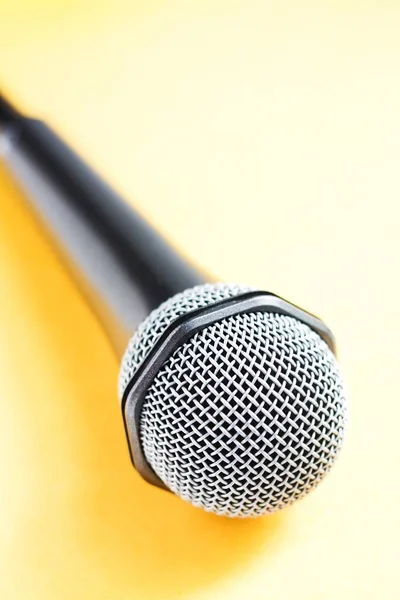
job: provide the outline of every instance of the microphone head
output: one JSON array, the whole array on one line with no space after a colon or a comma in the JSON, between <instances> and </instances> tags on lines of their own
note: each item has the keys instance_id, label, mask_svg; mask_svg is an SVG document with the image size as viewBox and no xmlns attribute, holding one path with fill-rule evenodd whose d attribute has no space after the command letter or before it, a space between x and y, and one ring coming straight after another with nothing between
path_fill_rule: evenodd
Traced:
<instances>
[{"instance_id":1,"label":"microphone head","mask_svg":"<svg viewBox=\"0 0 400 600\"><path fill-rule=\"evenodd\" d=\"M246 517L271 513L288 506L314 489L330 470L341 448L347 420L347 405L342 380L334 354L319 334L304 322L288 315L254 309L223 318L199 330L179 345L160 367L145 390L138 418L138 441L145 460L162 485L192 504L220 515ZM131 340L122 361L119 383L120 398L125 395L131 381L169 327L181 316L250 291L248 287L223 284L207 284L184 291L165 302L145 319Z\"/></svg>"}]
</instances>

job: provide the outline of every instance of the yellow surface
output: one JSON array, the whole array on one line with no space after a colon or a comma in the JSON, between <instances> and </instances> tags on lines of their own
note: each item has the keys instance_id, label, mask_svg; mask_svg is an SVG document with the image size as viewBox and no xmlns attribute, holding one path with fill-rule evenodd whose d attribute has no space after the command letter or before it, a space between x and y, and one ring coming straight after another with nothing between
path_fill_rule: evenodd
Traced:
<instances>
[{"instance_id":1,"label":"yellow surface","mask_svg":"<svg viewBox=\"0 0 400 600\"><path fill-rule=\"evenodd\" d=\"M182 249L225 280L245 281L274 291L323 316L335 332L352 402L350 436L341 460L325 483L307 499L278 515L254 521L233 521L208 515L142 482L130 466L115 389L117 366L104 335L19 200L19 193L3 169L0 173L0 600L183 599L243 600L399 599L400 486L399 481L399 316L400 4L388 2L156 1L0 0L0 57L2 86L22 107L46 118L70 141Z\"/></svg>"}]
</instances>

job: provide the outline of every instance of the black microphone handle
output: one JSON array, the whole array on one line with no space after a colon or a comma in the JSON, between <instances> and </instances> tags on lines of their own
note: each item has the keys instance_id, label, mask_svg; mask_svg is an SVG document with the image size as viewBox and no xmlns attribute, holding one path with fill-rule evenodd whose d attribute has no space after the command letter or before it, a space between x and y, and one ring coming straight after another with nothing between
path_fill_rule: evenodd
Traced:
<instances>
[{"instance_id":1,"label":"black microphone handle","mask_svg":"<svg viewBox=\"0 0 400 600\"><path fill-rule=\"evenodd\" d=\"M1 143L3 157L42 221L46 225L68 265L83 288L92 306L99 317L119 355L123 353L129 338L142 320L163 301L183 290L206 281L205 277L190 265L74 152L43 122L23 117L0 96L0 125L2 129Z\"/></svg>"}]
</instances>

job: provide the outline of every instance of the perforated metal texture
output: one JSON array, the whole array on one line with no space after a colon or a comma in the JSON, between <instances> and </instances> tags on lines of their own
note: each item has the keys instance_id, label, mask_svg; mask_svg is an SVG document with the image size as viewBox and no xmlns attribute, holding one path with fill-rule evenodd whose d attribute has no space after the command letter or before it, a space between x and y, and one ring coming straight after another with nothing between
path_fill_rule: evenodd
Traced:
<instances>
[{"instance_id":1,"label":"perforated metal texture","mask_svg":"<svg viewBox=\"0 0 400 600\"><path fill-rule=\"evenodd\" d=\"M290 317L268 313L256 312L233 316L200 331L178 349L160 370L146 396L141 412L140 435L146 459L163 482L176 494L195 505L222 515L235 516L255 516L276 511L292 503L312 490L330 470L342 445L346 419L346 405L341 378L334 356L320 337L305 325Z\"/></svg>"},{"instance_id":2,"label":"perforated metal texture","mask_svg":"<svg viewBox=\"0 0 400 600\"><path fill-rule=\"evenodd\" d=\"M119 378L119 395L121 400L126 387L142 362L152 349L157 341L170 324L177 318L189 312L212 304L219 301L250 291L250 287L241 285L220 283L215 283L196 286L174 296L163 303L148 316L140 325L131 339L125 352L122 360Z\"/></svg>"}]
</instances>

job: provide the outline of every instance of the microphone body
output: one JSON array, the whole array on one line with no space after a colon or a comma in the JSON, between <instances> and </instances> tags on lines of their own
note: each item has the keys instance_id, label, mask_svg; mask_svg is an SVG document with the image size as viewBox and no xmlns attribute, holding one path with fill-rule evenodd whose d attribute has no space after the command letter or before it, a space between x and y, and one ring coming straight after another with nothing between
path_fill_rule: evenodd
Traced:
<instances>
[{"instance_id":1,"label":"microphone body","mask_svg":"<svg viewBox=\"0 0 400 600\"><path fill-rule=\"evenodd\" d=\"M221 515L246 517L264 515L284 508L313 490L331 469L342 447L347 421L347 400L335 353L334 335L320 319L273 294L238 285L207 283L203 275L187 263L161 237L42 122L26 118L0 97L0 123L5 159L38 214L45 223L89 296L122 360L119 381L121 407L132 462L145 481L174 493L194 505Z\"/></svg>"},{"instance_id":2,"label":"microphone body","mask_svg":"<svg viewBox=\"0 0 400 600\"><path fill-rule=\"evenodd\" d=\"M3 156L13 174L25 192L36 214L45 225L68 267L83 288L121 358L128 340L143 319L162 302L179 292L205 282L205 277L181 258L175 250L157 233L70 148L44 122L24 117L9 108L7 120L4 115L5 109L3 104L2 135Z\"/></svg>"}]
</instances>

